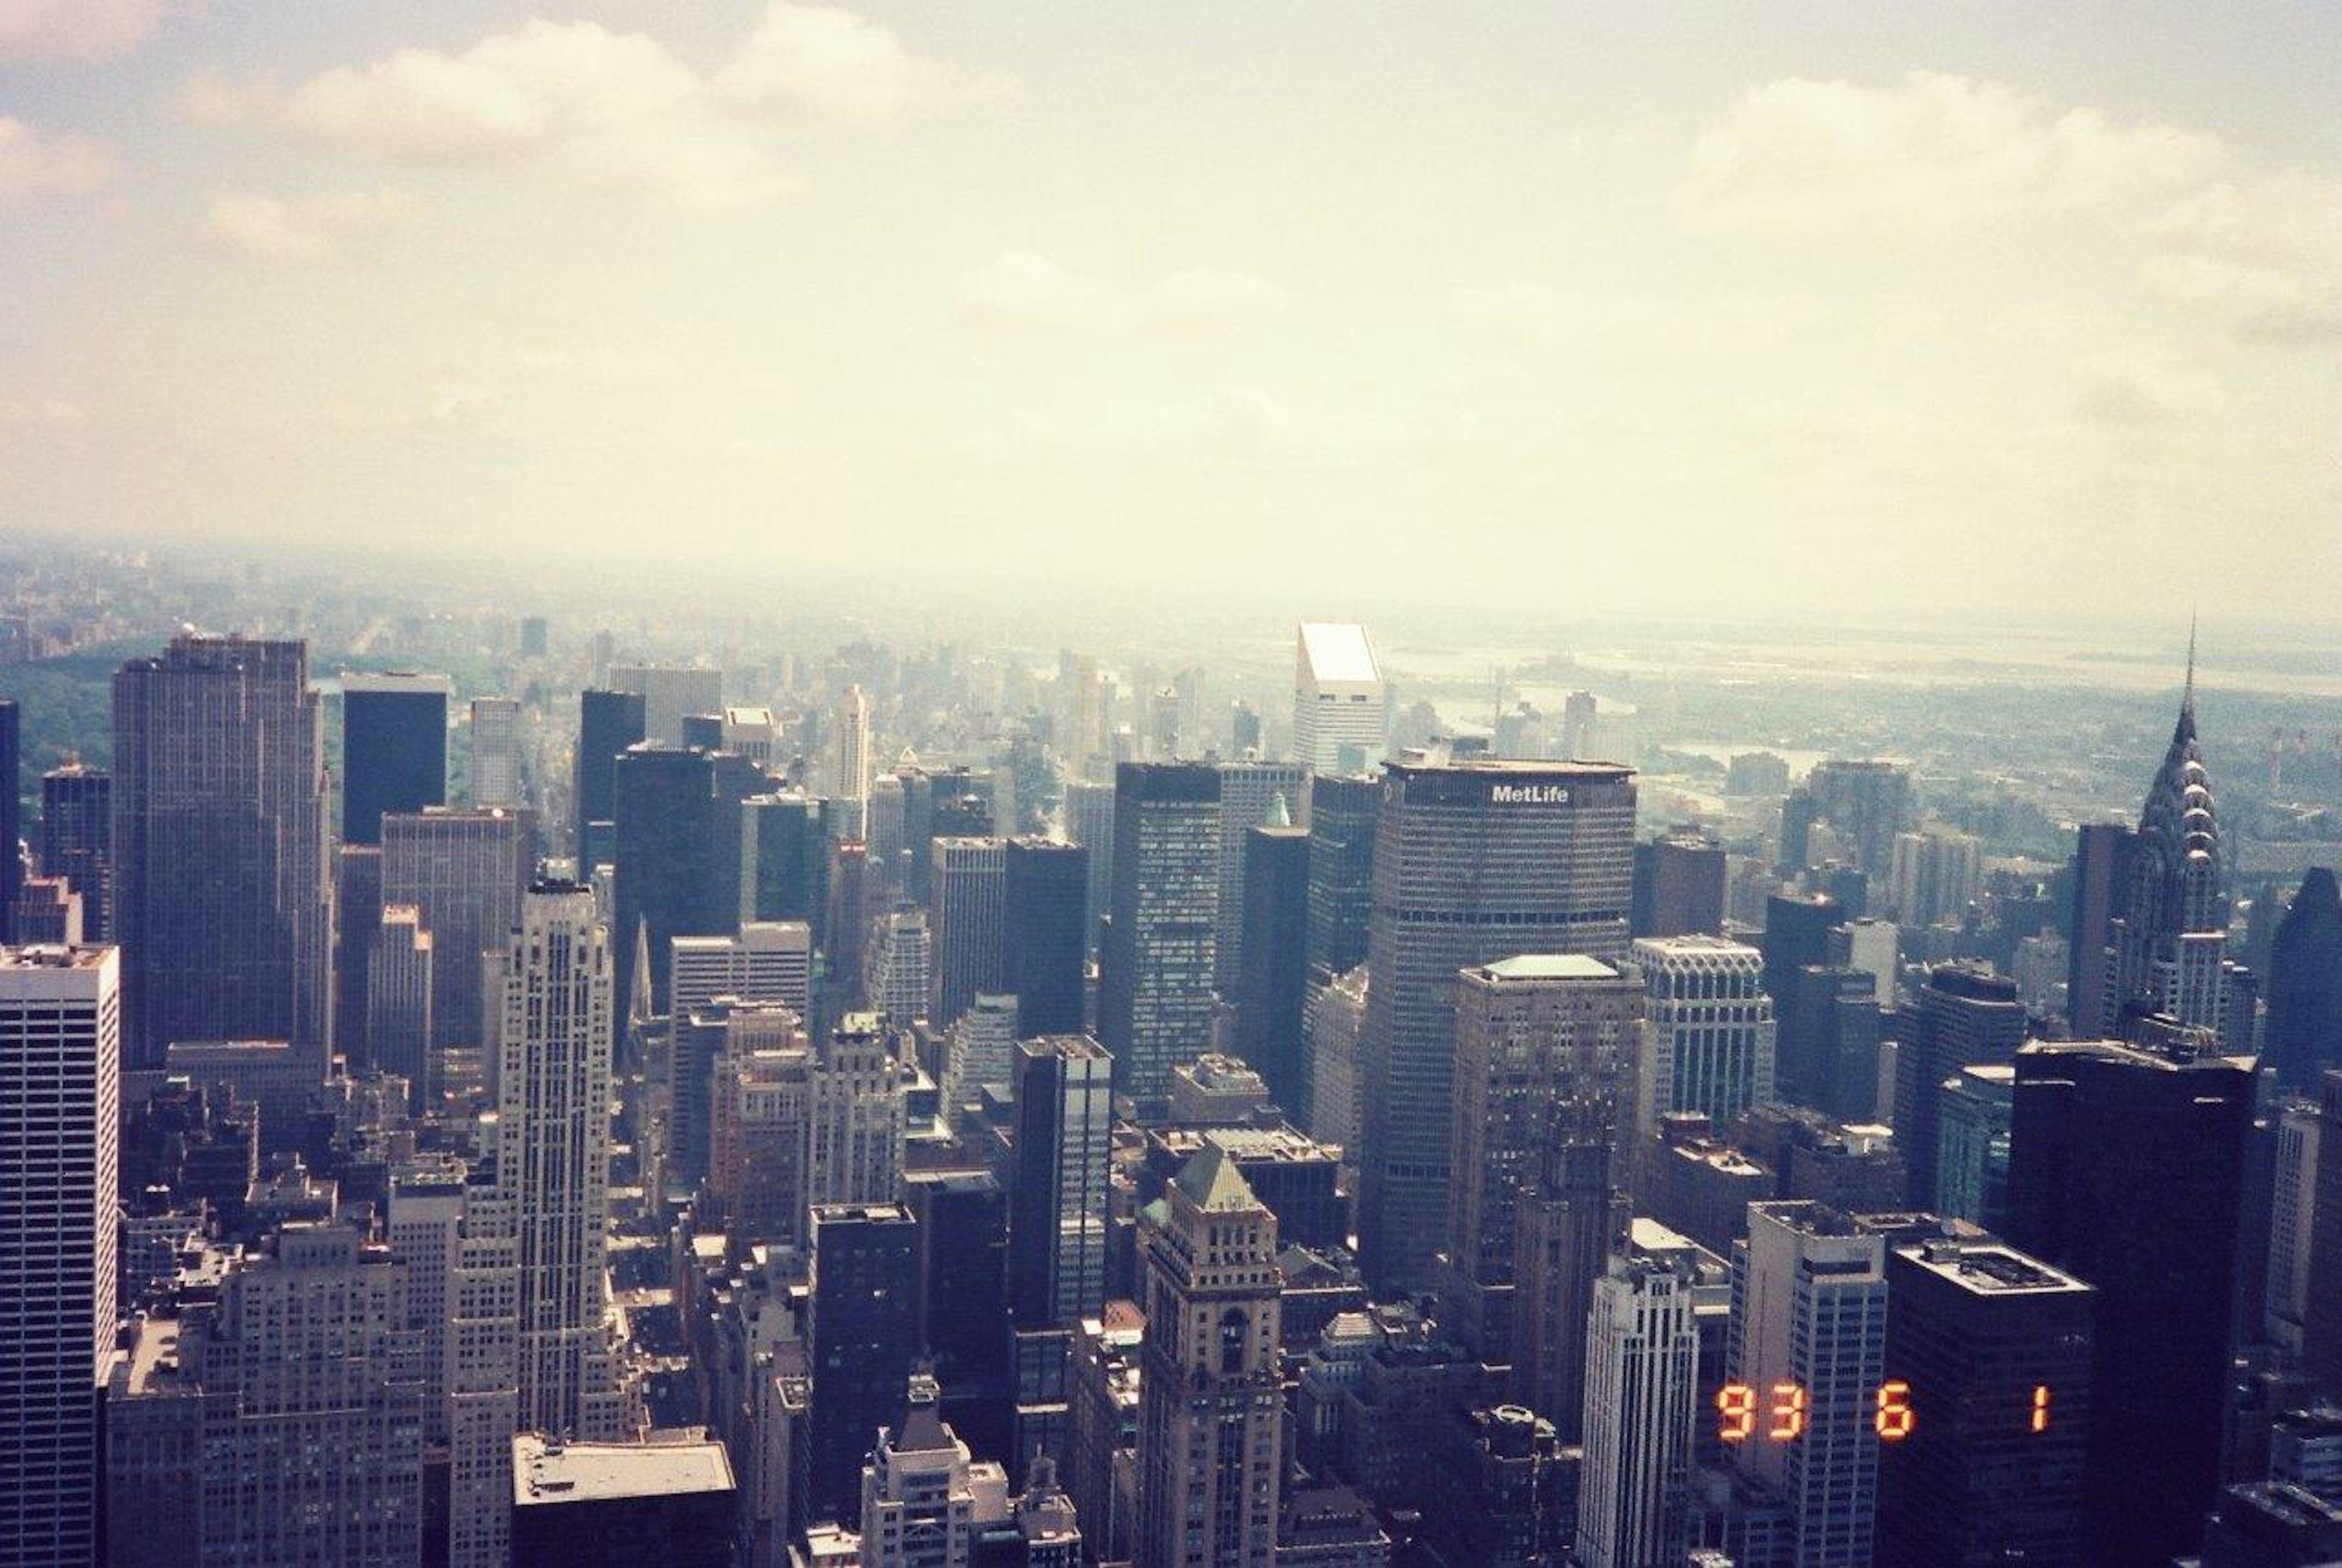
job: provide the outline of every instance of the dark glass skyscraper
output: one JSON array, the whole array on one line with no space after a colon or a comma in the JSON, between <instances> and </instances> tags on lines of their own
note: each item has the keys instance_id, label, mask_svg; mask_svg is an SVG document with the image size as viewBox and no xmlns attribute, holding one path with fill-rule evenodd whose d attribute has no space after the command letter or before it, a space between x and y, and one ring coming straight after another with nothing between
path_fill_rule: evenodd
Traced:
<instances>
[{"instance_id":1,"label":"dark glass skyscraper","mask_svg":"<svg viewBox=\"0 0 2342 1568\"><path fill-rule=\"evenodd\" d=\"M756 795L741 803L743 876L741 916L745 921L802 920L814 926L818 942L826 926L826 885L828 844L822 830L817 801L800 793Z\"/></svg>"},{"instance_id":2,"label":"dark glass skyscraper","mask_svg":"<svg viewBox=\"0 0 2342 1568\"><path fill-rule=\"evenodd\" d=\"M1973 1568L1977 1564L2023 1563L2031 1568L2085 1568L2082 1497L2091 1375L2091 1333L2096 1293L2087 1283L1995 1241L1926 1242L1888 1248L1886 1373L1907 1385L1908 1431L1879 1445L1877 1562L1899 1568Z\"/></svg>"},{"instance_id":3,"label":"dark glass skyscraper","mask_svg":"<svg viewBox=\"0 0 2342 1568\"><path fill-rule=\"evenodd\" d=\"M860 1470L880 1428L896 1420L918 1344L916 1221L902 1204L820 1204L812 1209L809 1330L812 1371L808 1520L858 1524L861 1503Z\"/></svg>"},{"instance_id":4,"label":"dark glass skyscraper","mask_svg":"<svg viewBox=\"0 0 2342 1568\"><path fill-rule=\"evenodd\" d=\"M93 943L111 942L113 865L110 774L73 762L44 774L38 856L44 875L65 876L83 901L84 938Z\"/></svg>"},{"instance_id":5,"label":"dark glass skyscraper","mask_svg":"<svg viewBox=\"0 0 2342 1568\"><path fill-rule=\"evenodd\" d=\"M2030 1044L2017 1053L2012 1128L2009 1238L2017 1246L2097 1288L2084 1503L2085 1560L2095 1568L2157 1568L2194 1551L2219 1481L2242 1200L2253 1129L2254 1091L2250 1059L2187 1054L2097 1041Z\"/></svg>"},{"instance_id":6,"label":"dark glass skyscraper","mask_svg":"<svg viewBox=\"0 0 2342 1568\"><path fill-rule=\"evenodd\" d=\"M2342 1065L2342 891L2332 870L2315 866L2307 873L2276 933L2270 954L2264 1037L2265 1063L2275 1070L2284 1087L2314 1094L2322 1072Z\"/></svg>"},{"instance_id":7,"label":"dark glass skyscraper","mask_svg":"<svg viewBox=\"0 0 2342 1568\"><path fill-rule=\"evenodd\" d=\"M342 814L342 842L369 845L379 843L381 818L388 813L411 813L445 803L448 681L438 675L354 673L343 674Z\"/></svg>"},{"instance_id":8,"label":"dark glass skyscraper","mask_svg":"<svg viewBox=\"0 0 2342 1568\"><path fill-rule=\"evenodd\" d=\"M2129 878L2129 862L2137 834L2117 824L2086 824L2079 828L2072 867L2072 897L2068 926L2068 1020L2073 1035L2081 1038L2098 1038L2109 1034L2113 1020L2107 1002L2111 987L2110 950L2113 921Z\"/></svg>"},{"instance_id":9,"label":"dark glass skyscraper","mask_svg":"<svg viewBox=\"0 0 2342 1568\"><path fill-rule=\"evenodd\" d=\"M1248 829L1242 885L1244 940L1236 991L1237 1054L1266 1079L1275 1102L1297 1115L1309 1103L1302 1015L1306 979L1310 835L1307 830L1288 825L1263 825Z\"/></svg>"},{"instance_id":10,"label":"dark glass skyscraper","mask_svg":"<svg viewBox=\"0 0 2342 1568\"><path fill-rule=\"evenodd\" d=\"M1767 900L1765 929L1756 943L1763 956L1762 988L1779 1009L1790 998L1798 971L1807 965L1818 965L1829 963L1830 931L1846 918L1842 905L1826 894L1772 894Z\"/></svg>"},{"instance_id":11,"label":"dark glass skyscraper","mask_svg":"<svg viewBox=\"0 0 2342 1568\"><path fill-rule=\"evenodd\" d=\"M2027 1015L2014 981L1977 964L1951 964L1935 966L1919 994L1916 1029L1906 1028L1897 1059L1893 1124L1908 1168L1913 1206L1927 1211L1935 1207L1941 1085L1966 1066L2006 1064L2014 1058L2027 1035Z\"/></svg>"},{"instance_id":12,"label":"dark glass skyscraper","mask_svg":"<svg viewBox=\"0 0 2342 1568\"><path fill-rule=\"evenodd\" d=\"M1307 957L1312 968L1329 977L1346 973L1366 960L1371 904L1375 828L1382 794L1381 779L1365 775L1323 775L1313 781L1310 827Z\"/></svg>"},{"instance_id":13,"label":"dark glass skyscraper","mask_svg":"<svg viewBox=\"0 0 2342 1568\"><path fill-rule=\"evenodd\" d=\"M1010 840L1006 846L1005 931L1006 949L1006 984L1017 997L1017 1037L1082 1033L1085 1024L1086 904L1089 852L1079 845L1027 837Z\"/></svg>"},{"instance_id":14,"label":"dark glass skyscraper","mask_svg":"<svg viewBox=\"0 0 2342 1568\"><path fill-rule=\"evenodd\" d=\"M1362 1140L1359 1224L1362 1259L1370 1278L1386 1290L1428 1287L1447 1215L1456 974L1460 968L1519 953L1583 954L1616 964L1627 956L1635 793L1632 770L1607 764L1498 761L1419 753L1386 763L1377 825L1369 941L1370 984L1360 1056L1367 1092Z\"/></svg>"},{"instance_id":15,"label":"dark glass skyscraper","mask_svg":"<svg viewBox=\"0 0 2342 1568\"><path fill-rule=\"evenodd\" d=\"M1722 934L1726 904L1726 854L1720 843L1696 829L1678 829L1664 836L1636 844L1632 933L1636 937Z\"/></svg>"},{"instance_id":16,"label":"dark glass skyscraper","mask_svg":"<svg viewBox=\"0 0 2342 1568\"><path fill-rule=\"evenodd\" d=\"M738 927L737 909L722 907L715 837L716 813L714 770L708 754L646 742L629 747L616 760L613 945L627 957L617 965L617 1017L631 1016L634 954L640 933L646 933L654 988L654 1012L666 1012L668 943L676 935L726 934Z\"/></svg>"},{"instance_id":17,"label":"dark glass skyscraper","mask_svg":"<svg viewBox=\"0 0 2342 1568\"><path fill-rule=\"evenodd\" d=\"M14 701L0 696L0 944L16 942L17 906L23 874L20 845L21 774L19 711Z\"/></svg>"},{"instance_id":18,"label":"dark glass skyscraper","mask_svg":"<svg viewBox=\"0 0 2342 1568\"><path fill-rule=\"evenodd\" d=\"M596 831L593 824L616 822L616 764L619 754L645 739L645 698L640 693L589 689L580 693L580 720L575 762L574 826L581 875L615 853L615 846Z\"/></svg>"},{"instance_id":19,"label":"dark glass skyscraper","mask_svg":"<svg viewBox=\"0 0 2342 1568\"><path fill-rule=\"evenodd\" d=\"M1142 1116L1158 1114L1167 1104L1170 1071L1211 1048L1214 955L1219 865L1219 770L1206 764L1121 764L1116 784L1114 874L1109 924L1102 961L1098 1034L1113 1055L1116 1090L1133 1097Z\"/></svg>"},{"instance_id":20,"label":"dark glass skyscraper","mask_svg":"<svg viewBox=\"0 0 2342 1568\"><path fill-rule=\"evenodd\" d=\"M318 699L308 684L305 646L301 642L181 634L162 655L130 661L113 681L115 934L125 951L124 1024L125 1063L157 1066L173 1041L285 1040L321 1053L327 1044L331 896L326 860L325 784Z\"/></svg>"}]
</instances>

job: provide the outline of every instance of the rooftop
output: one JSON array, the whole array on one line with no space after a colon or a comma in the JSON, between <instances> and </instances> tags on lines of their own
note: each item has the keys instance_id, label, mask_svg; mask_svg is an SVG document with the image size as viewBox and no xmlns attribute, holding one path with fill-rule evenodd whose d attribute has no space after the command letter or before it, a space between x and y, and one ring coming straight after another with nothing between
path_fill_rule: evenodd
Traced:
<instances>
[{"instance_id":1,"label":"rooftop","mask_svg":"<svg viewBox=\"0 0 2342 1568\"><path fill-rule=\"evenodd\" d=\"M600 1501L699 1493L727 1493L734 1490L734 1477L722 1443L694 1435L686 1438L644 1443L558 1443L531 1433L512 1439L515 1506Z\"/></svg>"},{"instance_id":2,"label":"rooftop","mask_svg":"<svg viewBox=\"0 0 2342 1568\"><path fill-rule=\"evenodd\" d=\"M1500 982L1524 982L1566 980L1605 980L1616 978L1619 971L1608 963L1590 955L1573 954L1521 954L1500 959L1480 966L1476 973Z\"/></svg>"},{"instance_id":3,"label":"rooftop","mask_svg":"<svg viewBox=\"0 0 2342 1568\"><path fill-rule=\"evenodd\" d=\"M1942 1242L1895 1247L1897 1255L1977 1295L2032 1294L2088 1293L2092 1286L2050 1265L2005 1245Z\"/></svg>"},{"instance_id":4,"label":"rooftop","mask_svg":"<svg viewBox=\"0 0 2342 1568\"><path fill-rule=\"evenodd\" d=\"M1315 681L1321 683L1378 684L1382 676L1365 627L1356 624L1303 623L1299 629L1301 653Z\"/></svg>"}]
</instances>

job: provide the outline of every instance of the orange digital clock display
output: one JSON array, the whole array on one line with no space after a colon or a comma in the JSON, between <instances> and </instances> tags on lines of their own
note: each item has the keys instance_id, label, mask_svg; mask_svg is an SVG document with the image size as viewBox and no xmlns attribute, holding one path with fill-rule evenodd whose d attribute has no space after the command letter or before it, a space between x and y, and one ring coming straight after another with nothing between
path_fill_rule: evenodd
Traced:
<instances>
[{"instance_id":1,"label":"orange digital clock display","mask_svg":"<svg viewBox=\"0 0 2342 1568\"><path fill-rule=\"evenodd\" d=\"M1719 1440L1726 1444L1739 1444L1756 1441L1787 1443L1806 1434L1809 1420L1807 1390L1793 1381L1779 1381L1762 1388L1744 1383L1727 1383L1718 1390L1715 1400ZM1918 1416L1908 1381L1896 1379L1879 1384L1872 1399L1869 1417L1872 1433L1883 1443L1898 1443L1913 1434ZM2053 1399L2048 1385L2036 1385L2027 1399L2011 1411L2012 1426L2036 1434L2048 1430Z\"/></svg>"}]
</instances>

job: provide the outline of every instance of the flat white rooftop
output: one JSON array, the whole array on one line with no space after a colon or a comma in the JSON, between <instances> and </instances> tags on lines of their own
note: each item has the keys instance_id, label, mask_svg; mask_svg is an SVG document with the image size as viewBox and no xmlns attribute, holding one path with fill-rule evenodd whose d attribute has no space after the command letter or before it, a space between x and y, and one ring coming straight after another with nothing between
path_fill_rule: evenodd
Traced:
<instances>
[{"instance_id":1,"label":"flat white rooftop","mask_svg":"<svg viewBox=\"0 0 2342 1568\"><path fill-rule=\"evenodd\" d=\"M734 1477L723 1444L714 1441L653 1442L641 1444L601 1443L555 1443L535 1433L520 1433L512 1440L515 1505L523 1506L735 1490Z\"/></svg>"},{"instance_id":2,"label":"flat white rooftop","mask_svg":"<svg viewBox=\"0 0 2342 1568\"><path fill-rule=\"evenodd\" d=\"M1321 684L1378 684L1382 677L1365 627L1356 624L1302 623L1299 629L1303 656L1315 681Z\"/></svg>"}]
</instances>

